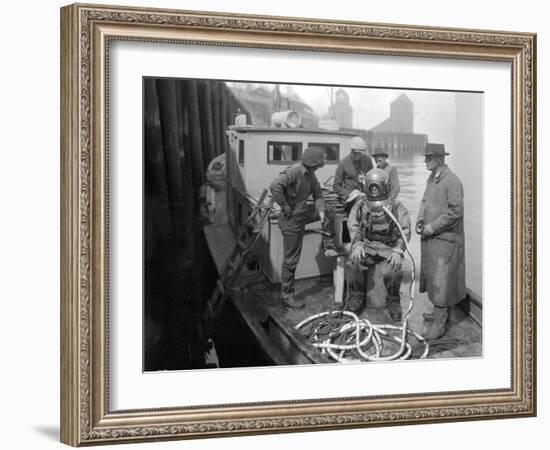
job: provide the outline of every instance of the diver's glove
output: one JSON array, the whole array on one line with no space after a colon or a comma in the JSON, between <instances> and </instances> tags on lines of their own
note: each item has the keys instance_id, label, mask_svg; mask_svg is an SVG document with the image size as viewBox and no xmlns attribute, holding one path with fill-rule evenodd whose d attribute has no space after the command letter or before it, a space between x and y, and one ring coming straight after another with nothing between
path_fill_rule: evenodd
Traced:
<instances>
[{"instance_id":1,"label":"diver's glove","mask_svg":"<svg viewBox=\"0 0 550 450\"><path fill-rule=\"evenodd\" d=\"M403 260L403 256L401 252L393 251L387 261L392 269L392 270L397 271L401 269L402 264Z\"/></svg>"},{"instance_id":2,"label":"diver's glove","mask_svg":"<svg viewBox=\"0 0 550 450\"><path fill-rule=\"evenodd\" d=\"M363 243L357 242L353 247L351 251L350 258L350 260L354 263L358 264L362 262L365 256L365 250L364 245L361 244Z\"/></svg>"}]
</instances>

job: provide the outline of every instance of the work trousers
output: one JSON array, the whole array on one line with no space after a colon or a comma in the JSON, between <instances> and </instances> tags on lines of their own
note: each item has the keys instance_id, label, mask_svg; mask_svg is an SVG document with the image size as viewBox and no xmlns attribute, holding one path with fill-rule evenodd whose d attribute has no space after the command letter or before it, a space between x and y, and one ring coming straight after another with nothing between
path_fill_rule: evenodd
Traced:
<instances>
[{"instance_id":1,"label":"work trousers","mask_svg":"<svg viewBox=\"0 0 550 450\"><path fill-rule=\"evenodd\" d=\"M294 294L295 290L295 274L297 266L299 262L302 248L304 233L304 227L298 231L282 230L284 256L282 265L281 280L281 287L282 295L287 297Z\"/></svg>"},{"instance_id":2,"label":"work trousers","mask_svg":"<svg viewBox=\"0 0 550 450\"><path fill-rule=\"evenodd\" d=\"M395 301L399 300L401 283L403 276L402 270L393 270L387 260L383 258L367 256L367 264L361 265L348 261L348 276L352 296L364 299L366 291L367 305L375 307L382 307L386 306L387 301Z\"/></svg>"},{"instance_id":3,"label":"work trousers","mask_svg":"<svg viewBox=\"0 0 550 450\"><path fill-rule=\"evenodd\" d=\"M295 290L295 273L300 259L306 223L319 220L319 215L311 208L304 208L294 211L291 218L279 217L279 225L283 238L283 250L284 250L281 274L281 285L282 295L286 297L294 294ZM323 246L326 248L335 244L334 211L331 207L325 207L325 222L321 224L322 230L327 234L322 236Z\"/></svg>"}]
</instances>

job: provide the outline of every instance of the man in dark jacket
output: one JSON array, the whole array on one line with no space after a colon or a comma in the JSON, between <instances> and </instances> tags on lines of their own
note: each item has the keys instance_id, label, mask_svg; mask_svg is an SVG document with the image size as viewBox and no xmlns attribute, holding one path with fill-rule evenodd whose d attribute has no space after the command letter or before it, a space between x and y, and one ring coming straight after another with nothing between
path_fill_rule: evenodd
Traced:
<instances>
[{"instance_id":1,"label":"man in dark jacket","mask_svg":"<svg viewBox=\"0 0 550 450\"><path fill-rule=\"evenodd\" d=\"M427 292L429 299L434 305L433 315L425 314L426 319L433 321L425 336L426 339L438 339L446 333L446 326L450 318L451 308L465 297L465 246L463 216L463 184L445 163L445 156L449 154L445 152L444 145L427 143L424 154L426 166L431 173L427 181L425 192L420 207L415 231L421 235L421 259L420 292Z\"/></svg>"},{"instance_id":2,"label":"man in dark jacket","mask_svg":"<svg viewBox=\"0 0 550 450\"><path fill-rule=\"evenodd\" d=\"M294 297L295 291L295 273L301 254L305 226L311 218L308 213L307 200L311 195L315 201L315 206L320 218L321 222L325 222L325 203L319 183L315 175L315 171L324 165L325 160L323 150L314 146L305 150L301 158L301 162L287 168L272 181L270 188L274 200L280 207L279 224L283 237L284 256L283 257L281 279L282 300L285 306L299 308L306 306L303 301Z\"/></svg>"},{"instance_id":3,"label":"man in dark jacket","mask_svg":"<svg viewBox=\"0 0 550 450\"><path fill-rule=\"evenodd\" d=\"M340 202L346 204L346 211L349 212L354 202L346 202L350 194L356 190L361 191L361 184L358 177L363 176L373 168L373 164L371 158L366 154L367 148L366 142L360 137L356 135L350 142L350 154L341 160L337 167L334 179L333 189L338 195Z\"/></svg>"}]
</instances>

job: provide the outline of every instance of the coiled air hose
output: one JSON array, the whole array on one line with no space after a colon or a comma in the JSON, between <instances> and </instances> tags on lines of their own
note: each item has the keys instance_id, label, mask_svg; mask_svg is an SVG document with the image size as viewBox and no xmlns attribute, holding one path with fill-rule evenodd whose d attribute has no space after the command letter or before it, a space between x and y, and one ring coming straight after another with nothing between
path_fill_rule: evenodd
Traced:
<instances>
[{"instance_id":1,"label":"coiled air hose","mask_svg":"<svg viewBox=\"0 0 550 450\"><path fill-rule=\"evenodd\" d=\"M313 345L336 361L342 363L349 363L363 361L388 361L410 359L413 349L407 341L409 335L413 336L425 347L418 359L426 358L429 352L429 344L421 335L408 328L408 318L414 304L415 280L416 267L402 227L387 206L382 206L384 212L390 217L397 227L404 241L406 252L411 261L412 266L409 290L410 301L406 312L403 317L401 326L386 324L372 324L367 318L360 318L354 313L344 310L333 310L313 315L299 323L294 328L299 331L307 325L310 325L308 336ZM385 339L399 344L398 350L388 355L384 354L384 344Z\"/></svg>"}]
</instances>

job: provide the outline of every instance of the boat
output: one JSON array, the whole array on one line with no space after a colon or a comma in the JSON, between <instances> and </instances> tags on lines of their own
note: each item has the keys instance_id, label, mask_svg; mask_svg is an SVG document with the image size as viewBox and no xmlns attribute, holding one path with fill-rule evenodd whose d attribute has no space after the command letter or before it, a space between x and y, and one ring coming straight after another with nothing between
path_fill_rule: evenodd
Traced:
<instances>
[{"instance_id":1,"label":"boat","mask_svg":"<svg viewBox=\"0 0 550 450\"><path fill-rule=\"evenodd\" d=\"M239 230L258 205L259 200L272 179L288 166L299 161L303 150L312 145L323 148L327 162L316 174L327 202L332 204L336 212L336 251L325 251L322 246L321 225L319 221L314 221L306 226L301 257L296 273L296 291L306 304L304 309L285 308L280 299L281 264L283 256L282 237L278 224L278 205L268 208L268 215L242 268L238 282L231 289L229 300L263 352L266 360L275 365L332 363L336 360L307 337L312 331L299 325L313 316L337 317L331 312L342 311L344 296L344 268L349 242L345 214L338 202L331 184L338 162L350 152L349 143L356 133L340 130L332 121L325 121L316 128L300 126L300 117L294 110L274 113L271 126L254 126L246 124L246 115L238 115L226 132L228 143L227 152L212 161L207 168L205 192L205 236L214 261L220 275L236 243ZM471 291L461 307L453 311L450 329L439 346L432 346L428 358L465 356L474 357L482 356L481 337L481 299ZM407 317L407 327L412 329L410 357L422 357L425 345L420 334L423 324L422 312L429 309L429 302L425 295L414 292L415 304ZM363 314L374 327L385 327L392 322L386 309L367 308ZM402 292L407 291L413 279L410 265L403 268L410 276L403 279ZM390 344L390 354L400 344L397 340ZM408 299L402 298L404 306Z\"/></svg>"}]
</instances>

